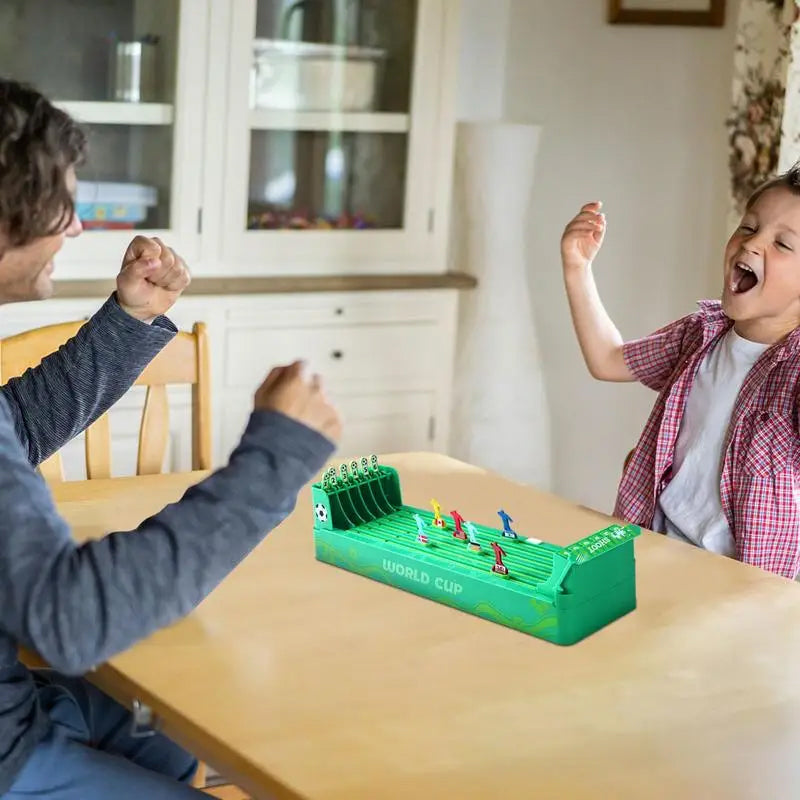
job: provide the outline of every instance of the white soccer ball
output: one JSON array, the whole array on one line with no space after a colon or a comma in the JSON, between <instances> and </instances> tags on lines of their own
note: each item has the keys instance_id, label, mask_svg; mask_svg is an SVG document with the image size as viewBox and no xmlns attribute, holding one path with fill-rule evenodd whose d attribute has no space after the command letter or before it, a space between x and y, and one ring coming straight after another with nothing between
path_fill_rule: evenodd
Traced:
<instances>
[{"instance_id":1,"label":"white soccer ball","mask_svg":"<svg viewBox=\"0 0 800 800\"><path fill-rule=\"evenodd\" d=\"M321 522L327 521L328 517L328 511L326 506L320 502L315 505L315 514L317 519Z\"/></svg>"}]
</instances>

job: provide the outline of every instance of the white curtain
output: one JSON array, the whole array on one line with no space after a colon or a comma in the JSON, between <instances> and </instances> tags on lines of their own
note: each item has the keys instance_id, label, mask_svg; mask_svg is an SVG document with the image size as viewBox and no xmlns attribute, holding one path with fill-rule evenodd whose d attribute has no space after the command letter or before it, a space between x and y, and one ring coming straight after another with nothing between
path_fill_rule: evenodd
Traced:
<instances>
[{"instance_id":1,"label":"white curtain","mask_svg":"<svg viewBox=\"0 0 800 800\"><path fill-rule=\"evenodd\" d=\"M800 160L800 26L798 22L798 0L741 0L735 42L731 113L728 122L730 178L730 225L735 225L741 215L745 202L754 189L765 180Z\"/></svg>"},{"instance_id":2,"label":"white curtain","mask_svg":"<svg viewBox=\"0 0 800 800\"><path fill-rule=\"evenodd\" d=\"M541 129L535 125L500 122L461 122L458 127L455 170L454 267L477 276L478 288L464 292L460 303L453 401L451 453L457 457L519 482L549 489L550 475L549 416L527 272L526 241L530 220L530 206Z\"/></svg>"}]
</instances>

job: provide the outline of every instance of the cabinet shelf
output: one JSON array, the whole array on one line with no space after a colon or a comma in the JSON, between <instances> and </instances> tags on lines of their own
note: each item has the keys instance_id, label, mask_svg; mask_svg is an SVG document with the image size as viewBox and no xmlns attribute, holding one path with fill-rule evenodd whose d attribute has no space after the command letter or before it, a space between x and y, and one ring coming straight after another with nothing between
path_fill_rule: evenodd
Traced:
<instances>
[{"instance_id":1,"label":"cabinet shelf","mask_svg":"<svg viewBox=\"0 0 800 800\"><path fill-rule=\"evenodd\" d=\"M401 113L371 112L302 111L253 109L249 113L249 127L254 130L351 131L385 133L406 133L409 129L409 115Z\"/></svg>"},{"instance_id":2,"label":"cabinet shelf","mask_svg":"<svg viewBox=\"0 0 800 800\"><path fill-rule=\"evenodd\" d=\"M127 125L170 125L173 121L173 108L172 104L147 103L76 101L55 101L55 105L67 112L74 118L82 123Z\"/></svg>"}]
</instances>

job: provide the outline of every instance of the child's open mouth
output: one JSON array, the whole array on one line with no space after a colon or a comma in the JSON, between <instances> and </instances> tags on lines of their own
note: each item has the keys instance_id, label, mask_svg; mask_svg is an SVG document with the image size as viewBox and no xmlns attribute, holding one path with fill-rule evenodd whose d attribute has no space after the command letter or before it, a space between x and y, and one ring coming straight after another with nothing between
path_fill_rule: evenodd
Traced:
<instances>
[{"instance_id":1,"label":"child's open mouth","mask_svg":"<svg viewBox=\"0 0 800 800\"><path fill-rule=\"evenodd\" d=\"M731 291L735 294L743 294L754 288L758 284L759 280L756 272L744 262L738 261L734 265L731 277Z\"/></svg>"}]
</instances>

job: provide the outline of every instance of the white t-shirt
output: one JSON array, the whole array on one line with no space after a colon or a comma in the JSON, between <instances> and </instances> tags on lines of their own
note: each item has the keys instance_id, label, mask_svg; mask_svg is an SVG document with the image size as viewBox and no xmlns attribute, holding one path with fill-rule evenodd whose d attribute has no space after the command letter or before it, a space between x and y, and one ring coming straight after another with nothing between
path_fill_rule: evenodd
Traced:
<instances>
[{"instance_id":1,"label":"white t-shirt","mask_svg":"<svg viewBox=\"0 0 800 800\"><path fill-rule=\"evenodd\" d=\"M743 339L731 329L707 354L700 365L689 393L675 448L673 463L673 478L662 493L657 504L654 528L674 538L689 542L713 552L729 556L735 555L734 540L721 507L720 486L722 451L735 401L748 372L769 346Z\"/></svg>"}]
</instances>

